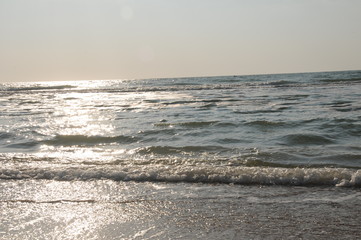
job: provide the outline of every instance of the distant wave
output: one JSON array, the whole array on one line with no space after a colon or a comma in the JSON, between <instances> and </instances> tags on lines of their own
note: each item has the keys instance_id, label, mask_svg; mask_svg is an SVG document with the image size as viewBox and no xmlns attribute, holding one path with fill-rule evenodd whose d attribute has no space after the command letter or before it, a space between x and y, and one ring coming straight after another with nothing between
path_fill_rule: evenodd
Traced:
<instances>
[{"instance_id":1,"label":"distant wave","mask_svg":"<svg viewBox=\"0 0 361 240\"><path fill-rule=\"evenodd\" d=\"M187 122L171 123L165 122L153 124L156 126L161 127L177 126L191 127L204 127L216 124L219 121L195 121L193 122Z\"/></svg>"},{"instance_id":2,"label":"distant wave","mask_svg":"<svg viewBox=\"0 0 361 240\"><path fill-rule=\"evenodd\" d=\"M74 135L58 135L52 139L44 141L42 142L49 145L64 145L68 146L75 145L89 145L104 143L132 143L137 141L139 140L135 137L131 136L118 136L112 137L96 136Z\"/></svg>"},{"instance_id":3,"label":"distant wave","mask_svg":"<svg viewBox=\"0 0 361 240\"><path fill-rule=\"evenodd\" d=\"M291 124L285 122L279 121L278 122L274 121L258 120L256 121L252 121L245 124L248 125L258 127L283 127Z\"/></svg>"},{"instance_id":4,"label":"distant wave","mask_svg":"<svg viewBox=\"0 0 361 240\"><path fill-rule=\"evenodd\" d=\"M318 80L321 82L330 83L348 83L346 82L355 83L359 83L361 82L361 78L357 77L356 78L352 78L340 79L322 79Z\"/></svg>"},{"instance_id":5,"label":"distant wave","mask_svg":"<svg viewBox=\"0 0 361 240\"><path fill-rule=\"evenodd\" d=\"M117 181L138 181L161 182L183 182L196 183L247 184L270 185L309 186L320 186L324 185L333 186L346 186L361 187L361 170L355 170L340 168L284 168L262 167L230 167L226 166L222 167L206 166L180 166L148 165L146 166L123 166L101 167L97 166L91 167L54 167L44 168L0 169L0 179L14 180L35 179L41 179L65 181L81 180L83 181L105 179Z\"/></svg>"},{"instance_id":6,"label":"distant wave","mask_svg":"<svg viewBox=\"0 0 361 240\"><path fill-rule=\"evenodd\" d=\"M285 80L277 80L275 81L271 81L264 83L260 84L263 85L277 87L284 87L288 86L292 84L293 85L297 83L297 82Z\"/></svg>"},{"instance_id":7,"label":"distant wave","mask_svg":"<svg viewBox=\"0 0 361 240\"><path fill-rule=\"evenodd\" d=\"M124 93L133 92L168 92L189 91L226 90L248 88L266 88L301 87L324 85L356 84L361 82L361 78L355 78L353 79L324 79L316 80L313 82L305 82L282 80L278 80L266 82L262 82L247 80L238 82L233 80L228 83L223 83L226 81L221 79L211 84L202 83L194 84L190 82L181 84L163 85L154 85L155 81L151 84L146 82L142 85L134 83L130 85L115 86L110 88L106 86L97 88L97 87L85 89L76 85L53 85L49 86L45 85L38 85L10 86L0 85L0 90L8 94L10 92L34 91L69 90L73 92L103 92L116 93L120 92ZM178 104L176 102L167 104ZM194 82L198 78L193 78ZM188 102L186 99L184 102ZM218 100L211 102L217 102ZM181 100L179 103L183 103Z\"/></svg>"},{"instance_id":8,"label":"distant wave","mask_svg":"<svg viewBox=\"0 0 361 240\"><path fill-rule=\"evenodd\" d=\"M275 109L263 109L255 110L243 111L239 111L237 110L232 113L239 114L245 114L249 115L256 114L275 113L283 112L283 111L288 109L288 107L284 106L280 107L279 107Z\"/></svg>"},{"instance_id":9,"label":"distant wave","mask_svg":"<svg viewBox=\"0 0 361 240\"><path fill-rule=\"evenodd\" d=\"M16 87L11 87L5 90L10 91L29 91L46 90L58 90L69 89L76 88L76 86L68 85L64 85L46 86L41 86L35 85L37 86L28 86L20 87L22 86Z\"/></svg>"}]
</instances>

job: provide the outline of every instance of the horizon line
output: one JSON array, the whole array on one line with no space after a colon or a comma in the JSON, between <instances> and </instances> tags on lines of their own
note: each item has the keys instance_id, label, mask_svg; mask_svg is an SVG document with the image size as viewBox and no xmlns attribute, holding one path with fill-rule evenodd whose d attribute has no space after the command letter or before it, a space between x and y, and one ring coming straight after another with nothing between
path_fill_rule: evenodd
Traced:
<instances>
[{"instance_id":1,"label":"horizon line","mask_svg":"<svg viewBox=\"0 0 361 240\"><path fill-rule=\"evenodd\" d=\"M112 81L121 80L128 81L149 80L174 79L195 78L218 77L252 76L269 75L274 75L297 74L320 73L344 72L346 72L361 71L361 69L350 69L348 70L326 70L316 71L294 72L286 72L264 73L260 73L240 74L236 74L214 75L208 75L188 76L166 77L162 77L128 78L109 78L87 79L77 79L55 80L45 80L23 81L7 81L1 82L0 80L0 84L9 83L26 83L55 82L62 82L85 81Z\"/></svg>"}]
</instances>

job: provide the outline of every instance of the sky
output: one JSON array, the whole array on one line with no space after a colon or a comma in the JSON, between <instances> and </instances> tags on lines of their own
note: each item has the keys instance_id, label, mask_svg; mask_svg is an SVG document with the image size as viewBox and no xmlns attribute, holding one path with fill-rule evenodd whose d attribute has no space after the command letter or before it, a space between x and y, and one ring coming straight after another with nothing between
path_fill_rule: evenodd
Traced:
<instances>
[{"instance_id":1,"label":"sky","mask_svg":"<svg viewBox=\"0 0 361 240\"><path fill-rule=\"evenodd\" d=\"M90 79L127 79L202 76L239 75L277 73L351 70L361 70L361 26L361 0L0 0L0 82L25 81L79 80Z\"/></svg>"}]
</instances>

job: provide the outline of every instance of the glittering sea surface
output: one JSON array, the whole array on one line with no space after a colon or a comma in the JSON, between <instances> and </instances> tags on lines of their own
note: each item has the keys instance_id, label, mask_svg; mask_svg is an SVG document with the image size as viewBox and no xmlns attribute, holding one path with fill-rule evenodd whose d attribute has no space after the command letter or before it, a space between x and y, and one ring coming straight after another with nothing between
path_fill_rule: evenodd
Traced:
<instances>
[{"instance_id":1,"label":"glittering sea surface","mask_svg":"<svg viewBox=\"0 0 361 240\"><path fill-rule=\"evenodd\" d=\"M0 84L0 202L1 208L0 239L104 239L131 239L206 238L210 239L229 238L276 239L280 237L321 239L329 234L342 237L346 231L351 239L361 232L353 225L360 221L361 151L361 71L183 78L132 80L115 80L15 83ZM325 213L334 209L335 219ZM334 222L348 219L354 217L348 223ZM325 228L332 219L333 225ZM282 226L284 233L276 226Z\"/></svg>"}]
</instances>

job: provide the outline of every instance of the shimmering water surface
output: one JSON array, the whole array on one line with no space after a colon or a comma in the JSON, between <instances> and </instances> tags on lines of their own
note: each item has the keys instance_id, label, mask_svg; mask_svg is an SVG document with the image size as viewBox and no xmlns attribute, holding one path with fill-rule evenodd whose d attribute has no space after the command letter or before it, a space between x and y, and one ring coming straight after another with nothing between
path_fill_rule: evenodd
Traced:
<instances>
[{"instance_id":1,"label":"shimmering water surface","mask_svg":"<svg viewBox=\"0 0 361 240\"><path fill-rule=\"evenodd\" d=\"M244 217L252 215L258 226L272 229L299 213L283 212L282 204L288 202L296 209L302 196L306 200L300 205L309 210L309 215L300 216L303 228L319 233L317 240L324 234L312 227L310 217L318 211L313 202L320 202L322 211L336 206L342 206L337 213L338 219L347 219L347 215L360 213L359 207L361 179L361 71L334 72L166 79L81 81L24 83L6 83L0 85L0 173L2 214L0 235L11 239L41 236L63 239L92 239L73 222L81 221L86 232L95 234L93 239L100 239L103 231L125 238L168 238L177 234L186 238L199 238L242 237L257 238L287 236L308 238L313 235L295 231L300 222L292 226L283 226L288 232L284 235L263 229L258 236L256 230L246 231L253 224ZM87 212L89 219L79 218L79 215L61 215L56 209L72 209L77 213L89 208L96 209L115 221L107 218L106 227L100 224L104 219L90 217L93 213ZM159 222L152 224L150 220L139 221L149 228L132 228L136 217L148 212L153 219L156 215ZM270 203L264 195L282 192L286 194ZM345 228L352 237L360 234L351 222ZM267 215L267 204L275 207L278 218ZM36 225L49 221L48 230L34 231ZM64 229L60 224L70 227L67 237L58 235ZM55 221L44 209L60 214ZM189 233L186 226L192 219L195 224ZM191 204L197 213L193 216L187 209ZM272 225L264 225L268 216L272 218ZM346 209L347 201L358 210ZM338 195L341 200L334 203L333 194ZM332 233L343 237L343 229ZM152 212L141 209L145 206L152 208ZM178 211L177 220L169 220ZM157 231L166 225L167 232ZM237 208L241 205L250 206L249 209ZM336 190L335 186L352 188ZM228 227L219 232L223 224ZM237 221L243 221L243 225L237 225ZM129 213L132 204L134 212ZM214 222L208 224L207 218Z\"/></svg>"},{"instance_id":2,"label":"shimmering water surface","mask_svg":"<svg viewBox=\"0 0 361 240\"><path fill-rule=\"evenodd\" d=\"M59 82L0 84L0 156L1 166L0 179L95 179L167 181L257 183L335 185L343 180L354 186L361 174L355 171L361 167L361 148L360 144L361 128L361 71L339 72L193 78L101 81Z\"/></svg>"}]
</instances>

